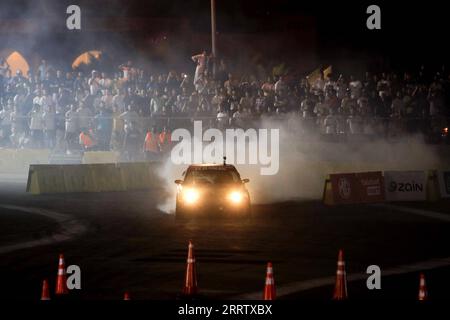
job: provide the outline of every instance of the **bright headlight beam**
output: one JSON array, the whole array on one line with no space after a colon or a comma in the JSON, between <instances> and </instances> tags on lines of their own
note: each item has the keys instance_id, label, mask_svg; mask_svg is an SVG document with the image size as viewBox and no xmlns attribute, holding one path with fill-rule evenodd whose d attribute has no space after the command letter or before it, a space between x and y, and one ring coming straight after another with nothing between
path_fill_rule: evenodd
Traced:
<instances>
[{"instance_id":1,"label":"bright headlight beam","mask_svg":"<svg viewBox=\"0 0 450 320\"><path fill-rule=\"evenodd\" d=\"M186 203L191 204L192 204L198 201L199 197L199 192L194 189L187 189L183 191L183 198Z\"/></svg>"},{"instance_id":2,"label":"bright headlight beam","mask_svg":"<svg viewBox=\"0 0 450 320\"><path fill-rule=\"evenodd\" d=\"M230 201L234 203L239 203L241 202L243 197L242 193L237 191L234 191L230 193L229 196Z\"/></svg>"}]
</instances>

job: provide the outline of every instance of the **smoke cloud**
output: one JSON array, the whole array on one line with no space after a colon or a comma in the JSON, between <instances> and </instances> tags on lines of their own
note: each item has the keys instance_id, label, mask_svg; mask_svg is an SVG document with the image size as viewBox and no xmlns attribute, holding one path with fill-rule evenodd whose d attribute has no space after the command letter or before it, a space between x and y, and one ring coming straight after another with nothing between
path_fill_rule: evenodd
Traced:
<instances>
[{"instance_id":1,"label":"smoke cloud","mask_svg":"<svg viewBox=\"0 0 450 320\"><path fill-rule=\"evenodd\" d=\"M251 183L247 184L253 203L267 203L291 200L316 200L321 199L325 180L328 174L335 173L374 171L395 170L415 170L448 169L448 160L450 156L444 147L437 145L426 145L421 135L410 135L399 138L394 142L389 142L382 138L372 141L339 143L333 142L324 142L316 136L306 134L301 130L302 126L301 122L293 117L287 117L283 120L269 117L261 120L257 127L264 128L275 128L280 130L279 170L276 175L260 175L260 165L235 165L243 178L249 178ZM162 211L170 213L174 212L176 188L173 180L182 178L182 173L189 165L173 165L169 157L164 162L160 175L164 182L167 197L161 201L159 207ZM234 159L227 159L227 163L234 163Z\"/></svg>"}]
</instances>

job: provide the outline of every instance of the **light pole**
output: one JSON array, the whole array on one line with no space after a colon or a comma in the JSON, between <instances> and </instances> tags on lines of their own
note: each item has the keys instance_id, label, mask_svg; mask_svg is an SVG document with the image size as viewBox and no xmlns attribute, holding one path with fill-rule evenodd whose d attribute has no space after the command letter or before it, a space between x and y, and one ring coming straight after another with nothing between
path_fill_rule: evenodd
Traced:
<instances>
[{"instance_id":1,"label":"light pole","mask_svg":"<svg viewBox=\"0 0 450 320\"><path fill-rule=\"evenodd\" d=\"M216 40L216 0L211 0L211 39L213 64L213 76L215 79L216 71L216 59L217 55Z\"/></svg>"}]
</instances>

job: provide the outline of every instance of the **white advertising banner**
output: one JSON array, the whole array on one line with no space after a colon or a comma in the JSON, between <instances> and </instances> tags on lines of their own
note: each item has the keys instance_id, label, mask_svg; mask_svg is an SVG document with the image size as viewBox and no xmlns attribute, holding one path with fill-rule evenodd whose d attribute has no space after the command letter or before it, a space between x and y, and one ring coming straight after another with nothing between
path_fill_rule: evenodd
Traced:
<instances>
[{"instance_id":1,"label":"white advertising banner","mask_svg":"<svg viewBox=\"0 0 450 320\"><path fill-rule=\"evenodd\" d=\"M425 201L427 196L426 191L427 177L425 171L385 171L384 175L386 198L387 201Z\"/></svg>"},{"instance_id":2,"label":"white advertising banner","mask_svg":"<svg viewBox=\"0 0 450 320\"><path fill-rule=\"evenodd\" d=\"M438 176L440 191L440 193L441 197L445 198L449 198L450 196L450 171L439 171Z\"/></svg>"}]
</instances>

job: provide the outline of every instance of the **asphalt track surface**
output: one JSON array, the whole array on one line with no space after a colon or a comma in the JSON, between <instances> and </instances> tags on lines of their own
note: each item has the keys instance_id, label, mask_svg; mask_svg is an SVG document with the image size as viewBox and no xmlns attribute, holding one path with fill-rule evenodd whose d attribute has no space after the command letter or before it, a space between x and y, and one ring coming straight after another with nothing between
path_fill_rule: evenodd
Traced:
<instances>
[{"instance_id":1,"label":"asphalt track surface","mask_svg":"<svg viewBox=\"0 0 450 320\"><path fill-rule=\"evenodd\" d=\"M156 206L162 194L161 189L143 192L33 196L25 193L23 183L2 182L0 193L0 221L16 227L1 228L0 247L62 234L67 237L53 237L53 241L0 254L0 270L3 276L0 299L39 300L42 279L49 278L52 289L56 279L58 254L64 252L67 265L75 264L81 267L83 289L71 292L69 299L107 299L120 300L125 290L130 291L133 299L172 299L177 297L183 285L188 239L195 243L199 287L205 299L257 298L264 285L265 267L267 261L273 261L276 284L282 299L300 299L329 300L332 294L338 248L344 249L349 279L349 296L354 299L415 299L417 295L419 270L425 268L430 295L434 299L449 299L450 259L450 222L441 219L398 210L393 207L364 205L327 208L318 201L295 200L272 204L254 205L252 219L207 220L177 221L173 216L159 211ZM365 285L365 269L374 263L387 273L383 278L381 290L369 291ZM42 208L46 212L55 212L71 218L57 222L38 214ZM443 202L422 208L438 210L445 216L450 213L448 202ZM72 234L63 231L72 227L71 223L83 227ZM18 208L30 208L27 221Z\"/></svg>"}]
</instances>

